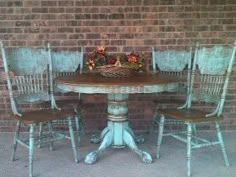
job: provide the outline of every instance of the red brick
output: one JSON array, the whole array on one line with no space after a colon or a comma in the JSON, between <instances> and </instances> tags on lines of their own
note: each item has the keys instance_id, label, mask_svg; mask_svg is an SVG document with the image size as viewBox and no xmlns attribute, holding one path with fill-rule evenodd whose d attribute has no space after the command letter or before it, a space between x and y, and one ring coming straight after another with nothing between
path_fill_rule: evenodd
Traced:
<instances>
[{"instance_id":1,"label":"red brick","mask_svg":"<svg viewBox=\"0 0 236 177\"><path fill-rule=\"evenodd\" d=\"M224 29L227 31L236 31L236 25L226 25L228 26L224 26Z\"/></svg>"},{"instance_id":2,"label":"red brick","mask_svg":"<svg viewBox=\"0 0 236 177\"><path fill-rule=\"evenodd\" d=\"M218 32L202 32L201 35L202 38L218 38Z\"/></svg>"},{"instance_id":3,"label":"red brick","mask_svg":"<svg viewBox=\"0 0 236 177\"><path fill-rule=\"evenodd\" d=\"M48 13L48 8L37 8L33 7L32 9L32 13Z\"/></svg>"},{"instance_id":4,"label":"red brick","mask_svg":"<svg viewBox=\"0 0 236 177\"><path fill-rule=\"evenodd\" d=\"M49 1L41 1L41 5L42 7L47 6L45 7L52 6L57 6L58 4L58 2L56 1L51 1L47 0Z\"/></svg>"},{"instance_id":5,"label":"red brick","mask_svg":"<svg viewBox=\"0 0 236 177\"><path fill-rule=\"evenodd\" d=\"M109 5L112 6L116 6L114 5L118 6L117 5L121 6L126 5L126 0L120 0L116 1L112 0L114 1L110 1Z\"/></svg>"},{"instance_id":6,"label":"red brick","mask_svg":"<svg viewBox=\"0 0 236 177\"><path fill-rule=\"evenodd\" d=\"M40 17L41 19L40 14L28 14L23 16L25 20L33 20L40 19Z\"/></svg>"},{"instance_id":7,"label":"red brick","mask_svg":"<svg viewBox=\"0 0 236 177\"><path fill-rule=\"evenodd\" d=\"M39 1L25 0L24 2L24 6L29 7L40 6L41 4L41 2Z\"/></svg>"},{"instance_id":8,"label":"red brick","mask_svg":"<svg viewBox=\"0 0 236 177\"><path fill-rule=\"evenodd\" d=\"M58 8L52 7L54 8L49 8L48 11L48 13L64 13L65 12L65 8Z\"/></svg>"},{"instance_id":9,"label":"red brick","mask_svg":"<svg viewBox=\"0 0 236 177\"><path fill-rule=\"evenodd\" d=\"M58 1L58 5L63 7L70 6L74 6L74 1L70 0L66 0L62 1Z\"/></svg>"},{"instance_id":10,"label":"red brick","mask_svg":"<svg viewBox=\"0 0 236 177\"><path fill-rule=\"evenodd\" d=\"M14 10L13 8L0 8L0 14L11 14L15 11Z\"/></svg>"},{"instance_id":11,"label":"red brick","mask_svg":"<svg viewBox=\"0 0 236 177\"><path fill-rule=\"evenodd\" d=\"M21 26L31 26L31 22L29 21L16 21L16 26L15 24L16 27Z\"/></svg>"}]
</instances>

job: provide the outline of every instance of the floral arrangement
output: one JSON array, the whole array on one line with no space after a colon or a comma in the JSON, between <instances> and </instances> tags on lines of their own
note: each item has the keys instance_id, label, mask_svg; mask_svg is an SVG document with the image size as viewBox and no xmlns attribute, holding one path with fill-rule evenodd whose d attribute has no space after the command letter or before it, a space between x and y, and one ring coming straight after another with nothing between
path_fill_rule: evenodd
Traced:
<instances>
[{"instance_id":1,"label":"floral arrangement","mask_svg":"<svg viewBox=\"0 0 236 177\"><path fill-rule=\"evenodd\" d=\"M145 53L137 53L133 52L127 55L125 54L107 54L106 49L104 46L98 46L94 51L86 56L86 61L85 63L88 70L96 70L96 68L107 66L115 66L119 67L120 66L125 67L138 71L145 71L145 68L146 58L144 54Z\"/></svg>"}]
</instances>

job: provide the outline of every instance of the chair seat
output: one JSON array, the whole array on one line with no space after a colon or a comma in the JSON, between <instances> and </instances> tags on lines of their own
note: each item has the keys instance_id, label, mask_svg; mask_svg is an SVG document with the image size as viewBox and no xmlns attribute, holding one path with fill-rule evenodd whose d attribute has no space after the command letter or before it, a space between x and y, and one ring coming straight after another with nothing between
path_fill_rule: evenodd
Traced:
<instances>
[{"instance_id":1,"label":"chair seat","mask_svg":"<svg viewBox=\"0 0 236 177\"><path fill-rule=\"evenodd\" d=\"M43 109L45 110L40 110L25 112L21 115L23 116L13 115L12 114L11 118L16 119L20 121L25 124L34 124L46 121L50 121L55 120L65 119L65 117L72 117L72 119L75 115L74 111L72 110L63 110L63 111L52 109Z\"/></svg>"},{"instance_id":2,"label":"chair seat","mask_svg":"<svg viewBox=\"0 0 236 177\"><path fill-rule=\"evenodd\" d=\"M64 109L71 109L74 107L72 106L77 106L82 104L82 101L78 99L66 99L62 100L56 100L56 104L59 108ZM46 108L50 108L51 104L51 103L52 102L48 101L43 103L42 102L41 107Z\"/></svg>"},{"instance_id":3,"label":"chair seat","mask_svg":"<svg viewBox=\"0 0 236 177\"><path fill-rule=\"evenodd\" d=\"M210 113L208 112L196 109L181 109L171 108L169 109L159 109L158 112L160 114L164 114L167 118L171 118L194 123L201 122L216 121L214 120L220 121L218 120L223 120L223 116L212 116L206 117L205 115Z\"/></svg>"},{"instance_id":4,"label":"chair seat","mask_svg":"<svg viewBox=\"0 0 236 177\"><path fill-rule=\"evenodd\" d=\"M159 105L161 106L163 104L169 104L167 105L171 104L176 105L181 105L185 103L185 100L183 99L154 99L153 101L156 106L160 106Z\"/></svg>"}]
</instances>

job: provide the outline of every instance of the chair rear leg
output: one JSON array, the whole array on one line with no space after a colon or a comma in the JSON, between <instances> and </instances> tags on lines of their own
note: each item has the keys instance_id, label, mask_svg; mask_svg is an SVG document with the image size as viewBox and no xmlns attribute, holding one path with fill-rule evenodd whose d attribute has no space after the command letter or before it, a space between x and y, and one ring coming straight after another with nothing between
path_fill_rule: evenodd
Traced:
<instances>
[{"instance_id":1,"label":"chair rear leg","mask_svg":"<svg viewBox=\"0 0 236 177\"><path fill-rule=\"evenodd\" d=\"M215 124L216 122L216 128L217 132L218 140L220 143L224 159L225 164L227 167L230 166L230 161L229 163L228 157L226 152L224 143L222 133L221 133L219 124L216 120Z\"/></svg>"},{"instance_id":2,"label":"chair rear leg","mask_svg":"<svg viewBox=\"0 0 236 177\"><path fill-rule=\"evenodd\" d=\"M156 156L158 158L160 158L160 148L162 140L164 128L164 123L165 119L164 115L161 115L160 120L159 127L159 131L157 143Z\"/></svg>"},{"instance_id":3,"label":"chair rear leg","mask_svg":"<svg viewBox=\"0 0 236 177\"><path fill-rule=\"evenodd\" d=\"M68 125L69 129L70 137L72 148L73 153L74 155L74 159L76 163L78 162L78 158L77 153L75 140L74 135L73 127L72 126L72 122L71 118L68 118Z\"/></svg>"},{"instance_id":4,"label":"chair rear leg","mask_svg":"<svg viewBox=\"0 0 236 177\"><path fill-rule=\"evenodd\" d=\"M52 123L50 120L48 123L48 127L50 135L51 137L52 135L52 139L54 137L54 133ZM50 149L52 152L54 148L53 147L53 141L50 141Z\"/></svg>"},{"instance_id":5,"label":"chair rear leg","mask_svg":"<svg viewBox=\"0 0 236 177\"><path fill-rule=\"evenodd\" d=\"M80 143L81 139L81 133L83 132L85 134L83 123L83 120L82 122L80 111L81 113L80 108L77 104L77 106L74 106L74 110L76 114L75 121L76 130L78 134L78 143Z\"/></svg>"},{"instance_id":6,"label":"chair rear leg","mask_svg":"<svg viewBox=\"0 0 236 177\"><path fill-rule=\"evenodd\" d=\"M33 158L34 148L34 124L30 124L29 140L29 177L33 177L33 160L34 156Z\"/></svg>"},{"instance_id":7,"label":"chair rear leg","mask_svg":"<svg viewBox=\"0 0 236 177\"><path fill-rule=\"evenodd\" d=\"M81 140L80 133L80 120L79 116L76 116L75 119L75 125L78 138L78 144L79 144Z\"/></svg>"},{"instance_id":8,"label":"chair rear leg","mask_svg":"<svg viewBox=\"0 0 236 177\"><path fill-rule=\"evenodd\" d=\"M85 131L83 119L82 120L80 115L79 118L79 128L80 136L81 134L86 135L86 132Z\"/></svg>"},{"instance_id":9,"label":"chair rear leg","mask_svg":"<svg viewBox=\"0 0 236 177\"><path fill-rule=\"evenodd\" d=\"M196 138L197 137L197 133L196 124L192 124L192 128L193 134ZM197 145L199 143L198 139L194 138L193 140Z\"/></svg>"},{"instance_id":10,"label":"chair rear leg","mask_svg":"<svg viewBox=\"0 0 236 177\"><path fill-rule=\"evenodd\" d=\"M156 121L157 123L157 108L154 108L152 119L149 126L148 132L150 136L152 135L154 130L154 125Z\"/></svg>"},{"instance_id":11,"label":"chair rear leg","mask_svg":"<svg viewBox=\"0 0 236 177\"><path fill-rule=\"evenodd\" d=\"M39 137L38 144L38 148L41 148L41 141L40 143L43 132L43 124L41 121L39 124Z\"/></svg>"},{"instance_id":12,"label":"chair rear leg","mask_svg":"<svg viewBox=\"0 0 236 177\"><path fill-rule=\"evenodd\" d=\"M21 126L21 122L19 121L17 121L16 130L14 137L13 144L13 149L12 158L11 158L13 162L15 159L16 152L19 136Z\"/></svg>"},{"instance_id":13,"label":"chair rear leg","mask_svg":"<svg viewBox=\"0 0 236 177\"><path fill-rule=\"evenodd\" d=\"M192 130L192 125L191 123L187 123L187 177L190 177L191 175L191 153L192 149L191 146Z\"/></svg>"}]
</instances>

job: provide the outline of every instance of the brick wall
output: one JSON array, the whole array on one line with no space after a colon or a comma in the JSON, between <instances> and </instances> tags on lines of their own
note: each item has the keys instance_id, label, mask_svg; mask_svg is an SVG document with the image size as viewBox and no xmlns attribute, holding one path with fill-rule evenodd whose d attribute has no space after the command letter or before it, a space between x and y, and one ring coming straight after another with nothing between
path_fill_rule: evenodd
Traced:
<instances>
[{"instance_id":1,"label":"brick wall","mask_svg":"<svg viewBox=\"0 0 236 177\"><path fill-rule=\"evenodd\" d=\"M86 52L92 51L99 44L107 45L108 51L117 52L144 51L150 54L151 46L167 47L171 46L192 45L196 39L202 43L209 44L231 44L236 37L236 0L63 0L0 0L0 38L6 46L44 46L48 40L51 42L53 47L79 48L84 45ZM150 101L153 95L144 95L132 95L130 98L130 125L138 130L143 130L147 128L147 124L152 114L152 104ZM12 131L15 125L15 121L8 118L10 108L5 79L1 79L0 88L0 131ZM231 82L228 96L225 107L225 119L223 123L225 129L236 129L236 80L234 72ZM84 115L85 119L85 127L89 130L98 130L103 128L106 122L106 118L102 118L106 109L105 104L98 107L92 105L86 108ZM98 101L105 103L105 99L104 95L88 96L83 95L88 102L97 103ZM2 71L2 61L0 58L0 65ZM204 127L207 129L211 127Z\"/></svg>"}]
</instances>

